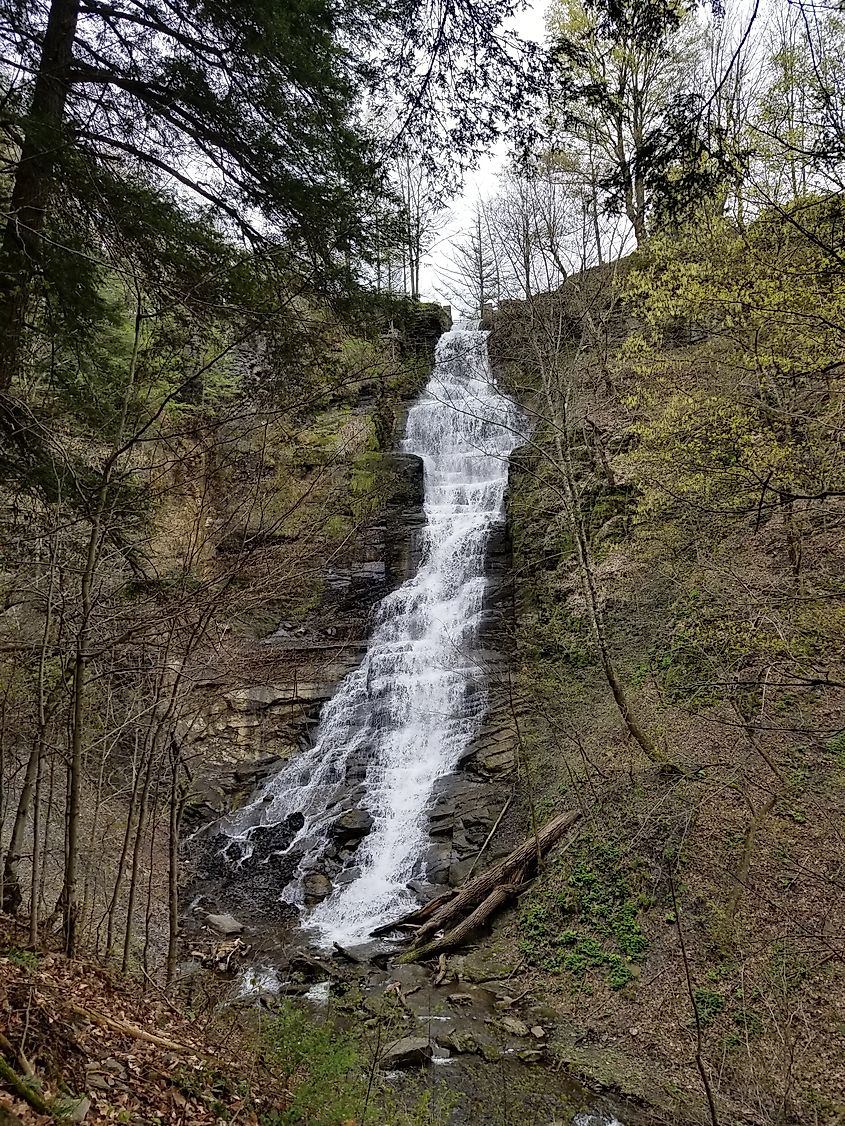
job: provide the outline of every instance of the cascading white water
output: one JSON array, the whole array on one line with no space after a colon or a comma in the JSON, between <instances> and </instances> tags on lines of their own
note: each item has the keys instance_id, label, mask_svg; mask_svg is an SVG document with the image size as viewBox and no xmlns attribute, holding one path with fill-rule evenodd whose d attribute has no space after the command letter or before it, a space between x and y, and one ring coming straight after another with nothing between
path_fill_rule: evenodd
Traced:
<instances>
[{"instance_id":1,"label":"cascading white water","mask_svg":"<svg viewBox=\"0 0 845 1126\"><path fill-rule=\"evenodd\" d=\"M485 332L455 327L438 341L435 368L425 391L409 412L402 449L423 458L425 473L423 560L417 574L382 600L364 661L341 684L324 708L314 746L275 776L254 802L243 810L229 832L246 844L255 825L276 825L298 810L305 815L305 825L291 845L313 856L326 841L327 831L339 812L327 810L344 785L347 763L366 759L365 792L357 804L373 817L373 826L359 847L354 863L361 874L318 905L307 920L326 944L363 942L374 928L408 909L413 900L406 888L425 850L427 809L436 780L452 771L480 725L485 705L483 672L473 660L473 647L481 620L485 587L484 562L491 528L502 519L509 453L523 440L523 421L515 405L495 387L488 360Z\"/></svg>"}]
</instances>

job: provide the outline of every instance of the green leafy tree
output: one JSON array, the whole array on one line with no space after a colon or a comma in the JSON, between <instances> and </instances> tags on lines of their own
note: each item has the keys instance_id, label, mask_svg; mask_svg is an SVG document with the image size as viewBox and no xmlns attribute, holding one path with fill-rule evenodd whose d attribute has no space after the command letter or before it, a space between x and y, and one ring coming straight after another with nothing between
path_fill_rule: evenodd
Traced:
<instances>
[{"instance_id":1,"label":"green leafy tree","mask_svg":"<svg viewBox=\"0 0 845 1126\"><path fill-rule=\"evenodd\" d=\"M604 0L555 0L547 14L557 71L555 109L564 149L569 145L582 150L590 161L598 161L597 173L613 207L624 211L640 244L646 236L650 202L646 171L646 156L684 93L692 87L691 74L699 32L694 20L673 0L625 0L624 4Z\"/></svg>"}]
</instances>

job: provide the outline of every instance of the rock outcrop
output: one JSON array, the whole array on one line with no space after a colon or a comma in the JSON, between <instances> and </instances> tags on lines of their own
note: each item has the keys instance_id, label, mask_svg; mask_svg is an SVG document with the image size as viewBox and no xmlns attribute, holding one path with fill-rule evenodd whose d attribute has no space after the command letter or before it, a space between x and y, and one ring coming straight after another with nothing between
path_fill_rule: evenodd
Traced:
<instances>
[{"instance_id":1,"label":"rock outcrop","mask_svg":"<svg viewBox=\"0 0 845 1126\"><path fill-rule=\"evenodd\" d=\"M272 635L259 642L234 642L225 647L214 664L193 669L192 704L179 730L186 758L201 764L195 780L193 802L187 811L187 829L234 810L284 762L308 746L321 709L344 676L359 664L365 651L374 608L385 595L415 573L419 561L423 523L423 462L411 454L388 455L391 487L381 514L360 533L354 561L327 568L322 598L301 625L284 621Z\"/></svg>"}]
</instances>

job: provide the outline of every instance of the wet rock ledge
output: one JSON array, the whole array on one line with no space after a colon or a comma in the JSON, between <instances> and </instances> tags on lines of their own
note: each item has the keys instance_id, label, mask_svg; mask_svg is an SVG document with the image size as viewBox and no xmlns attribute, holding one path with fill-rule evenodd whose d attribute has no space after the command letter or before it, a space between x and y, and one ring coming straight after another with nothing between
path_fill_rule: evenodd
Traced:
<instances>
[{"instance_id":1,"label":"wet rock ledge","mask_svg":"<svg viewBox=\"0 0 845 1126\"><path fill-rule=\"evenodd\" d=\"M384 595L417 571L423 526L421 461L416 457L397 455L398 496L359 568L334 572L318 621L291 636L280 631L264 645L273 680L220 691L215 681L201 686L205 696L193 737L198 752L216 768L205 772L200 800L191 812L195 826L211 822L242 804L290 757L309 747L322 704L330 697L340 679L360 661L366 647L373 607ZM430 843L417 880L409 885L423 901L444 885L455 886L508 850L496 843L495 831L510 799L516 779L518 732L513 712L508 644L511 633L510 541L504 524L493 530L486 566L488 581L484 616L473 660L486 674L486 709L477 736L467 748L455 772L437 782L430 811ZM270 926L296 917L279 899L302 857L284 852L301 824L290 818L282 825L256 831L252 856L234 867L240 851L220 854L228 839L204 837L195 851L197 905L212 910L240 909L248 920ZM314 905L357 876L355 853L372 826L372 817L359 806L365 789L350 760L346 785L334 803L335 816L328 846L302 881L305 905ZM343 637L328 633L327 621L343 622Z\"/></svg>"}]
</instances>

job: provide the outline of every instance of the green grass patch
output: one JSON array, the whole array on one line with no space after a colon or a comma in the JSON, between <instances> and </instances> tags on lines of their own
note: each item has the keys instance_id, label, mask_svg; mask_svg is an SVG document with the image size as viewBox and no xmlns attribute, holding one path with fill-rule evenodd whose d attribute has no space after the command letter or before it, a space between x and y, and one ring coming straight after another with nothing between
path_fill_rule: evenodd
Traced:
<instances>
[{"instance_id":1,"label":"green grass patch","mask_svg":"<svg viewBox=\"0 0 845 1126\"><path fill-rule=\"evenodd\" d=\"M34 972L38 970L40 963L39 955L35 952L13 946L2 952L2 956L9 960L12 964L20 968L29 972Z\"/></svg>"},{"instance_id":2,"label":"green grass patch","mask_svg":"<svg viewBox=\"0 0 845 1126\"><path fill-rule=\"evenodd\" d=\"M636 965L646 957L650 943L639 922L640 912L651 904L647 897L635 891L636 873L619 848L609 842L583 838L576 852L548 874L541 890L526 899L520 912L521 948L530 961L551 972L565 972L583 982L593 973L601 973L611 989L623 988L636 974Z\"/></svg>"}]
</instances>

